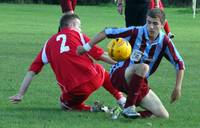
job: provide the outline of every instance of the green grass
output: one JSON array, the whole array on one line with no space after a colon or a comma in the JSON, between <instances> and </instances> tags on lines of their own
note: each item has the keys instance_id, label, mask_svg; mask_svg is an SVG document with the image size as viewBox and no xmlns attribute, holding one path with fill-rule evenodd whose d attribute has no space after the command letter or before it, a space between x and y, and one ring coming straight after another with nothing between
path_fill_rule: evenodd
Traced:
<instances>
[{"instance_id":1,"label":"green grass","mask_svg":"<svg viewBox=\"0 0 200 128\"><path fill-rule=\"evenodd\" d=\"M64 128L68 127L73 128L126 128L147 128L151 127L156 128L195 128L200 127L199 116L200 111L199 106L199 98L200 82L199 78L200 74L199 70L200 66L199 56L200 42L200 14L197 13L196 19L192 19L192 10L187 8L167 8L166 10L167 18L171 27L172 32L176 34L174 41L175 44L185 60L186 68L185 77L183 83L182 98L174 104L169 103L171 93L173 89L175 81L175 73L172 66L168 62L164 60L161 64L157 72L151 77L149 82L151 87L158 95L163 102L170 114L170 120L160 119L155 119L133 120L122 118L113 122L108 114L102 113L72 112L64 112L60 110L59 104L59 100L60 91L57 85L53 74L49 66L46 66L41 73L34 80L23 100L20 104L11 104L8 99L8 97L15 94L18 90L29 65L44 43L51 35L57 31L59 18L61 15L60 6L44 5L26 5L4 4L0 4L0 79L1 83L0 88L0 128L7 128ZM117 14L116 7L108 5L110 6L77 6L76 12L81 16L83 31L92 37L98 32L107 26L118 27L124 26L124 17ZM103 89L101 89L96 92L88 99L87 103L92 104L94 100L98 99L109 105L115 105L115 100ZM100 45L105 47L107 40ZM147 124L152 122L152 126ZM104 65L108 69L108 65Z\"/></svg>"}]
</instances>

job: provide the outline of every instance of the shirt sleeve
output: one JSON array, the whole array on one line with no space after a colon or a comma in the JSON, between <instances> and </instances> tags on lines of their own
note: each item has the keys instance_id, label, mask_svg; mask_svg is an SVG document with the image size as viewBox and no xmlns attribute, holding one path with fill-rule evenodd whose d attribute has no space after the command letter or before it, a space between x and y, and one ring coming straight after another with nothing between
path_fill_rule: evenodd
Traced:
<instances>
[{"instance_id":1,"label":"shirt sleeve","mask_svg":"<svg viewBox=\"0 0 200 128\"><path fill-rule=\"evenodd\" d=\"M44 65L43 61L42 60L42 50L41 50L32 63L29 68L29 71L32 71L36 73L37 74L41 71Z\"/></svg>"},{"instance_id":2,"label":"shirt sleeve","mask_svg":"<svg viewBox=\"0 0 200 128\"><path fill-rule=\"evenodd\" d=\"M130 26L132 27L124 28L106 28L105 31L104 31L108 39L109 38L117 38L121 37L122 38L129 39L133 33L135 28L135 26Z\"/></svg>"},{"instance_id":3,"label":"shirt sleeve","mask_svg":"<svg viewBox=\"0 0 200 128\"><path fill-rule=\"evenodd\" d=\"M167 44L165 51L165 56L167 59L168 60L169 60L171 64L173 64L176 70L180 70L185 69L185 65L183 60L176 48L171 40L169 40L168 39Z\"/></svg>"}]
</instances>

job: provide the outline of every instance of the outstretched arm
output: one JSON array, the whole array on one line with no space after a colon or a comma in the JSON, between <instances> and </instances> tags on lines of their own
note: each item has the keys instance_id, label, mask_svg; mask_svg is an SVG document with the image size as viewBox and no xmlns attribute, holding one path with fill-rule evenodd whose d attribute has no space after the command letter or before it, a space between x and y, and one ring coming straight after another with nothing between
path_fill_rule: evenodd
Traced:
<instances>
[{"instance_id":1,"label":"outstretched arm","mask_svg":"<svg viewBox=\"0 0 200 128\"><path fill-rule=\"evenodd\" d=\"M176 83L173 91L171 95L171 103L172 103L179 99L181 96L182 81L184 76L184 70L178 70L176 76Z\"/></svg>"},{"instance_id":2,"label":"outstretched arm","mask_svg":"<svg viewBox=\"0 0 200 128\"><path fill-rule=\"evenodd\" d=\"M84 45L82 46L78 46L77 50L77 54L81 55L90 50L93 46L106 38L106 35L104 31L103 31L99 33L94 37L94 38Z\"/></svg>"},{"instance_id":3,"label":"outstretched arm","mask_svg":"<svg viewBox=\"0 0 200 128\"><path fill-rule=\"evenodd\" d=\"M107 52L106 53L105 51L99 59L109 64L113 64L118 63L110 57Z\"/></svg>"},{"instance_id":4,"label":"outstretched arm","mask_svg":"<svg viewBox=\"0 0 200 128\"><path fill-rule=\"evenodd\" d=\"M35 75L35 72L31 71L28 71L26 75L25 76L20 88L18 93L16 95L12 96L9 98L12 103L17 103L21 101L23 97L23 96L26 92L28 88L31 83L32 80Z\"/></svg>"}]
</instances>

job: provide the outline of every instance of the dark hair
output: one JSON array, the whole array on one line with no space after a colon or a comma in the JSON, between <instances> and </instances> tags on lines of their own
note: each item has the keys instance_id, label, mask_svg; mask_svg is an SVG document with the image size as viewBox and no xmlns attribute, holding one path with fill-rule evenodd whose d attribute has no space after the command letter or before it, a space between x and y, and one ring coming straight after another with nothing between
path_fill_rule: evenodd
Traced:
<instances>
[{"instance_id":1,"label":"dark hair","mask_svg":"<svg viewBox=\"0 0 200 128\"><path fill-rule=\"evenodd\" d=\"M154 9L149 10L147 14L147 16L149 16L153 18L159 18L161 22L161 24L164 24L165 22L165 15L164 11L158 8L154 8Z\"/></svg>"},{"instance_id":2,"label":"dark hair","mask_svg":"<svg viewBox=\"0 0 200 128\"><path fill-rule=\"evenodd\" d=\"M77 19L81 20L80 19L79 16L75 14L65 14L61 17L60 22L60 28L66 27L70 25L69 24L72 20Z\"/></svg>"}]
</instances>

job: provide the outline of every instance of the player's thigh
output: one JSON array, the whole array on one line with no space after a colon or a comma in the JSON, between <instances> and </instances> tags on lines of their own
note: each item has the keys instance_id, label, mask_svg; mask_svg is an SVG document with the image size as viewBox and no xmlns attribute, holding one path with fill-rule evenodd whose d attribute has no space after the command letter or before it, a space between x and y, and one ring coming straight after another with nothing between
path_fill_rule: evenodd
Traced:
<instances>
[{"instance_id":1,"label":"player's thigh","mask_svg":"<svg viewBox=\"0 0 200 128\"><path fill-rule=\"evenodd\" d=\"M149 92L143 99L140 104L140 106L152 112L155 116L159 117L168 118L169 116L169 115L166 109L162 103L157 95L151 90L149 90Z\"/></svg>"},{"instance_id":2,"label":"player's thigh","mask_svg":"<svg viewBox=\"0 0 200 128\"><path fill-rule=\"evenodd\" d=\"M112 73L111 78L111 82L114 87L119 91L123 92L127 94L128 88L127 81L126 83L125 76L125 68L119 68L117 69Z\"/></svg>"}]
</instances>

